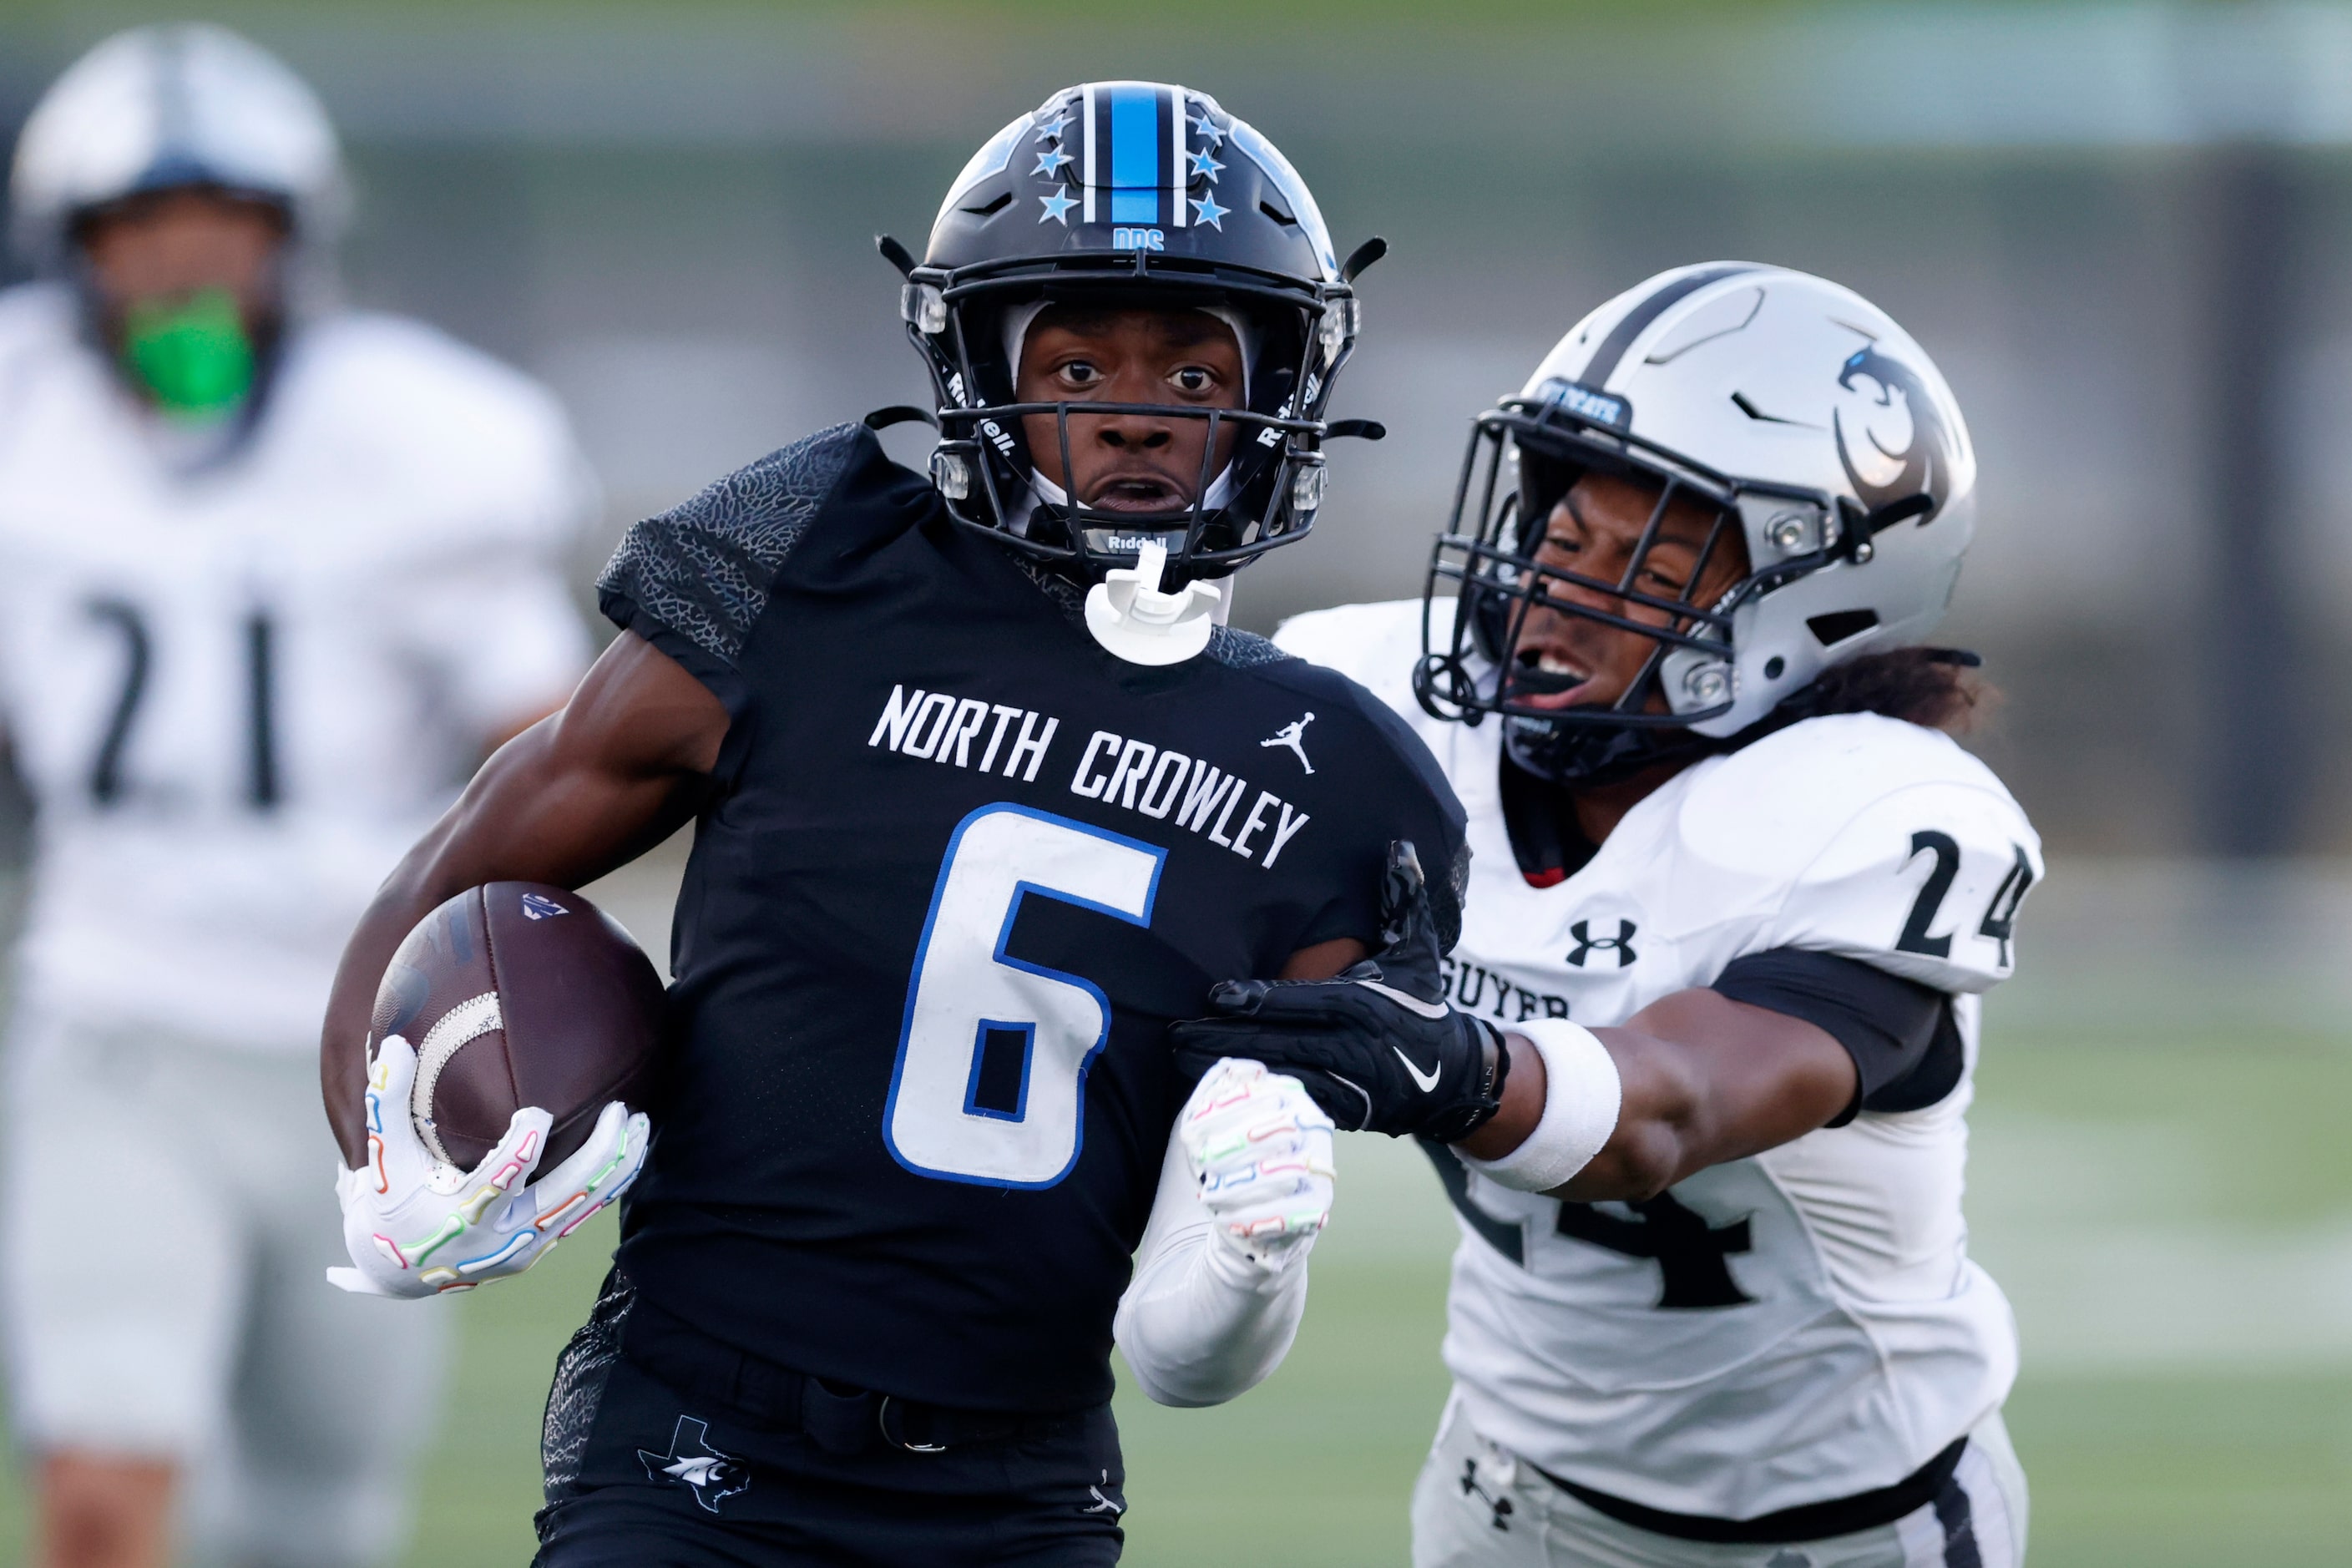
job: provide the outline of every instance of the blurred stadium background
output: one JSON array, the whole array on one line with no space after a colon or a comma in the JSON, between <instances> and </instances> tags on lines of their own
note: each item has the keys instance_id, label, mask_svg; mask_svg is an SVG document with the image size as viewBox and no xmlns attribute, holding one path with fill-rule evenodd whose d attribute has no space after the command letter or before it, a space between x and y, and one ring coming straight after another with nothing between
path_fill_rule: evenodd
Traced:
<instances>
[{"instance_id":1,"label":"blurred stadium background","mask_svg":"<svg viewBox=\"0 0 2352 1568\"><path fill-rule=\"evenodd\" d=\"M2352 1533L2352 8L2326 4L1465 5L1213 0L1113 13L1037 3L612 6L419 3L215 7L314 80L349 142L365 204L347 264L355 298L427 317L545 377L567 401L608 490L604 529L578 562L583 589L622 525L806 429L924 395L873 233L919 241L946 181L977 141L1055 86L1090 76L1157 76L1206 89L1268 132L1315 184L1341 247L1379 231L1394 248L1366 281L1371 328L1337 411L1384 419L1392 437L1339 464L1323 537L1245 578L1238 614L1257 628L1310 605L1412 593L1450 496L1465 423L1586 308L1664 265L1734 255L1824 271L1872 295L1936 353L1969 412L1984 468L1984 522L1949 629L2009 695L1979 745L2047 835L2053 872L2027 914L2021 977L1990 1002L1970 1205L1978 1250L2017 1300L2028 1353L2011 1422L2035 1485L2035 1561L2042 1566L2344 1563ZM1133 1563L1401 1561L1405 1492L1444 1389L1435 1353L1451 1224L1417 1154L1355 1140L1300 1347L1269 1387L1220 1412L1169 1413L1127 1399ZM601 1273L601 1244L583 1235L529 1280L461 1300L466 1361L423 1495L415 1563L522 1562L546 1371ZM0 132L86 45L152 6L0 4ZM604 889L648 948L661 948L678 845ZM23 1503L0 1482L0 1560L18 1555Z\"/></svg>"}]
</instances>

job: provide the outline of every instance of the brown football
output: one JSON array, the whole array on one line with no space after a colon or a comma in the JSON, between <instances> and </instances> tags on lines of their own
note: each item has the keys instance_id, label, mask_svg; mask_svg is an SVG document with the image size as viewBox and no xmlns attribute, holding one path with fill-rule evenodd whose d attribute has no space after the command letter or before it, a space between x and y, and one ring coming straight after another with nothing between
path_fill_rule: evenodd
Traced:
<instances>
[{"instance_id":1,"label":"brown football","mask_svg":"<svg viewBox=\"0 0 2352 1568\"><path fill-rule=\"evenodd\" d=\"M603 1106L615 1099L643 1110L661 1041L665 989L649 959L624 929L576 892L549 885L505 881L476 887L447 900L422 920L398 948L380 985L371 1023L369 1047L397 1033L418 1053L418 1068L411 1110L418 1133L436 1158L469 1171L496 1146L517 1109L538 1106L554 1118L538 1172L548 1172L583 1142Z\"/></svg>"}]
</instances>

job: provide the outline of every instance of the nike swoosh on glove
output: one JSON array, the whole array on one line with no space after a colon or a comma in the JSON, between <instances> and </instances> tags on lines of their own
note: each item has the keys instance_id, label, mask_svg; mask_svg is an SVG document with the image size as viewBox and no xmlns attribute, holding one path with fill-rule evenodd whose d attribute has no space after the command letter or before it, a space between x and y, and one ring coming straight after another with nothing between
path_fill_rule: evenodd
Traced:
<instances>
[{"instance_id":1,"label":"nike swoosh on glove","mask_svg":"<svg viewBox=\"0 0 2352 1568\"><path fill-rule=\"evenodd\" d=\"M1509 1060L1500 1035L1489 1024L1448 1006L1440 971L1441 945L1420 862L1411 842L1392 843L1382 889L1382 947L1370 957L1326 981L1226 981L1210 993L1217 1016L1175 1023L1169 1028L1180 1068L1197 1077L1225 1058L1253 1060L1297 1079L1339 1128L1457 1142L1491 1118L1498 1109Z\"/></svg>"}]
</instances>

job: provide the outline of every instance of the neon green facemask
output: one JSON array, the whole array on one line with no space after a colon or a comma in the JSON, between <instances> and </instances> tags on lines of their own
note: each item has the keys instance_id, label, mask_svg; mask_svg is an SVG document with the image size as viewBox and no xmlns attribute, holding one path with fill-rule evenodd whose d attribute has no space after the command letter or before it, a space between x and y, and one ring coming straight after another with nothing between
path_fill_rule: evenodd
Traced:
<instances>
[{"instance_id":1,"label":"neon green facemask","mask_svg":"<svg viewBox=\"0 0 2352 1568\"><path fill-rule=\"evenodd\" d=\"M257 357L233 293L224 289L207 289L183 299L141 300L128 308L122 357L128 369L166 414L192 420L216 416L236 408L252 390Z\"/></svg>"}]
</instances>

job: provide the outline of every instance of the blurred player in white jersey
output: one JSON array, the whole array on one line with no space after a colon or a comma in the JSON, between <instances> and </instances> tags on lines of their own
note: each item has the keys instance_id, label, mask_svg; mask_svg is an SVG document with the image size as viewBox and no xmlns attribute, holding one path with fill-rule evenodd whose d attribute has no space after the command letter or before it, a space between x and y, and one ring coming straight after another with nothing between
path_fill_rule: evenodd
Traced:
<instances>
[{"instance_id":1,"label":"blurred player in white jersey","mask_svg":"<svg viewBox=\"0 0 2352 1568\"><path fill-rule=\"evenodd\" d=\"M439 1388L445 1321L321 1284L341 1250L337 1205L316 1177L331 1148L315 1113L314 1039L342 940L381 879L485 751L562 702L591 650L560 574L593 492L556 403L530 381L419 324L331 308L332 249L347 200L335 135L310 92L273 58L221 29L170 26L116 36L68 69L30 116L13 165L14 236L43 277L0 296L0 716L37 806L32 894L16 969L1 1226L11 1416L39 1468L45 1563L62 1568L162 1562L182 1495L194 1535L235 1563L365 1563L398 1547L404 1478Z\"/></svg>"},{"instance_id":2,"label":"blurred player in white jersey","mask_svg":"<svg viewBox=\"0 0 2352 1568\"><path fill-rule=\"evenodd\" d=\"M1512 1062L1496 1114L1451 1147L1427 1143L1462 1223L1444 1352L1456 1386L1412 1504L1416 1564L1636 1568L2014 1568L2024 1557L2026 1489L1999 1415L2018 1364L2013 1320L2000 1290L1968 1257L1960 1200L1980 995L2012 972L2017 910L2042 870L2037 836L1997 777L1943 732L1977 701L1967 653L1920 647L1944 612L1974 526L1974 455L1958 406L1927 354L1887 316L1843 288L1782 268L1721 263L1657 276L1579 322L1514 397L1477 421L1453 530L1439 541L1427 599L1301 616L1276 641L1366 683L1416 725L1465 804L1474 851L1461 942L1443 963L1403 886L1379 969L1319 984L1226 987L1223 1019L1178 1026L1186 1049L1253 1058L1303 1079L1343 1125L1415 1132L1496 1035Z\"/></svg>"}]
</instances>

